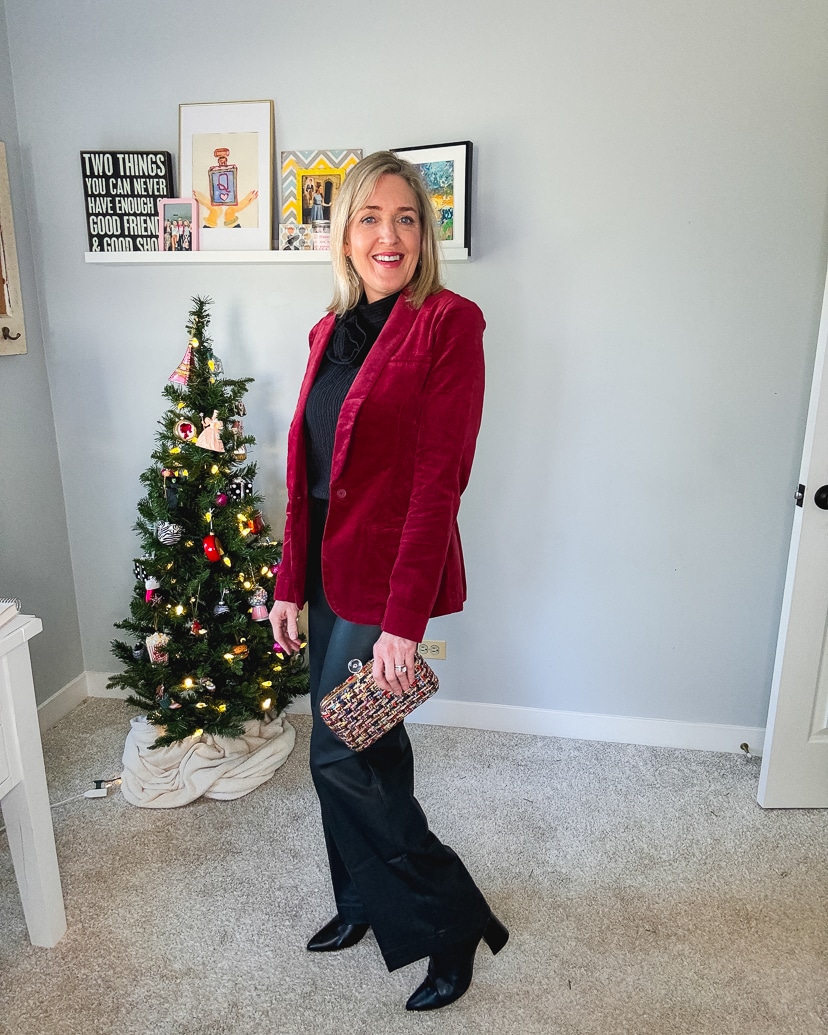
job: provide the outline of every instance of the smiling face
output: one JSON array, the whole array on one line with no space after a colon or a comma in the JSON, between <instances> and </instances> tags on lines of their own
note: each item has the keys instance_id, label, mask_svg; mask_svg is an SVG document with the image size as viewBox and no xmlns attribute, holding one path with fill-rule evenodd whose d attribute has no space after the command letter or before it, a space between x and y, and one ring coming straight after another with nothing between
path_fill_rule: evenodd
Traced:
<instances>
[{"instance_id":1,"label":"smiling face","mask_svg":"<svg viewBox=\"0 0 828 1035\"><path fill-rule=\"evenodd\" d=\"M379 178L373 191L363 206L354 213L348 225L344 248L361 280L368 302L373 302L399 291L407 285L414 275L420 258L421 242L421 228L416 196L403 178L393 174L384 174Z\"/></svg>"}]
</instances>

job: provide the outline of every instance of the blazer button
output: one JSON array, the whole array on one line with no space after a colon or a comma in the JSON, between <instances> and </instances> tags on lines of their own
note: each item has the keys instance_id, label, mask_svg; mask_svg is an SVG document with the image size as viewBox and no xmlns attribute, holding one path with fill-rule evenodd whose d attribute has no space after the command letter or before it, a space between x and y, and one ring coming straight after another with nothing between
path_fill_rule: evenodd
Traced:
<instances>
[{"instance_id":1,"label":"blazer button","mask_svg":"<svg viewBox=\"0 0 828 1035\"><path fill-rule=\"evenodd\" d=\"M336 494L337 498L342 499L346 498L348 492L344 489L340 488L341 489L336 490Z\"/></svg>"}]
</instances>

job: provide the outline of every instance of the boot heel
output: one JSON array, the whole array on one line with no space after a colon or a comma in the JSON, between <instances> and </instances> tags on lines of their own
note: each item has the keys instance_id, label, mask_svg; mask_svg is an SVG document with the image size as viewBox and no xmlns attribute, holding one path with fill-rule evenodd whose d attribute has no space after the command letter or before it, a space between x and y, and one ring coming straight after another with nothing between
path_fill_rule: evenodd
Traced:
<instances>
[{"instance_id":1,"label":"boot heel","mask_svg":"<svg viewBox=\"0 0 828 1035\"><path fill-rule=\"evenodd\" d=\"M494 956L504 947L508 940L509 936L509 931L493 914L489 919L483 934L483 938L490 949Z\"/></svg>"}]
</instances>

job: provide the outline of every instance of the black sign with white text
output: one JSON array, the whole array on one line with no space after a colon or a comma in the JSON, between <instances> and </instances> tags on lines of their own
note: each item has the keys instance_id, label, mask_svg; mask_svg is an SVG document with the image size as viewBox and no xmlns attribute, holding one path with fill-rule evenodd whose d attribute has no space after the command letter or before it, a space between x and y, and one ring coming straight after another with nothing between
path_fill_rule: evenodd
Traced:
<instances>
[{"instance_id":1,"label":"black sign with white text","mask_svg":"<svg viewBox=\"0 0 828 1035\"><path fill-rule=\"evenodd\" d=\"M90 251L158 251L158 199L173 197L172 156L167 151L84 151L80 153Z\"/></svg>"}]
</instances>

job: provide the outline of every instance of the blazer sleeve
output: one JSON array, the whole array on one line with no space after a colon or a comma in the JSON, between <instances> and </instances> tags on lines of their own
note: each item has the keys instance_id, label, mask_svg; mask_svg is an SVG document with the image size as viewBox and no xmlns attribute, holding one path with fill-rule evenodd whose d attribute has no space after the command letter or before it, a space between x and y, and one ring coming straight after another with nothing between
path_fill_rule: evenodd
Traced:
<instances>
[{"instance_id":1,"label":"blazer sleeve","mask_svg":"<svg viewBox=\"0 0 828 1035\"><path fill-rule=\"evenodd\" d=\"M432 361L421 398L411 494L396 561L392 571L389 597L381 625L384 631L413 640L421 640L441 585L450 548L460 549L456 522L461 496L469 480L482 413L484 391L483 314L475 304L465 299L445 309L433 326Z\"/></svg>"},{"instance_id":2,"label":"blazer sleeve","mask_svg":"<svg viewBox=\"0 0 828 1035\"><path fill-rule=\"evenodd\" d=\"M282 555L274 587L274 599L291 601L301 608L305 601L305 563L304 552L307 547L307 483L303 425L305 400L309 389L310 373L313 363L313 351L331 320L325 318L311 329L309 336L309 359L295 412L288 433L286 472L287 499L285 525L282 540Z\"/></svg>"}]
</instances>

